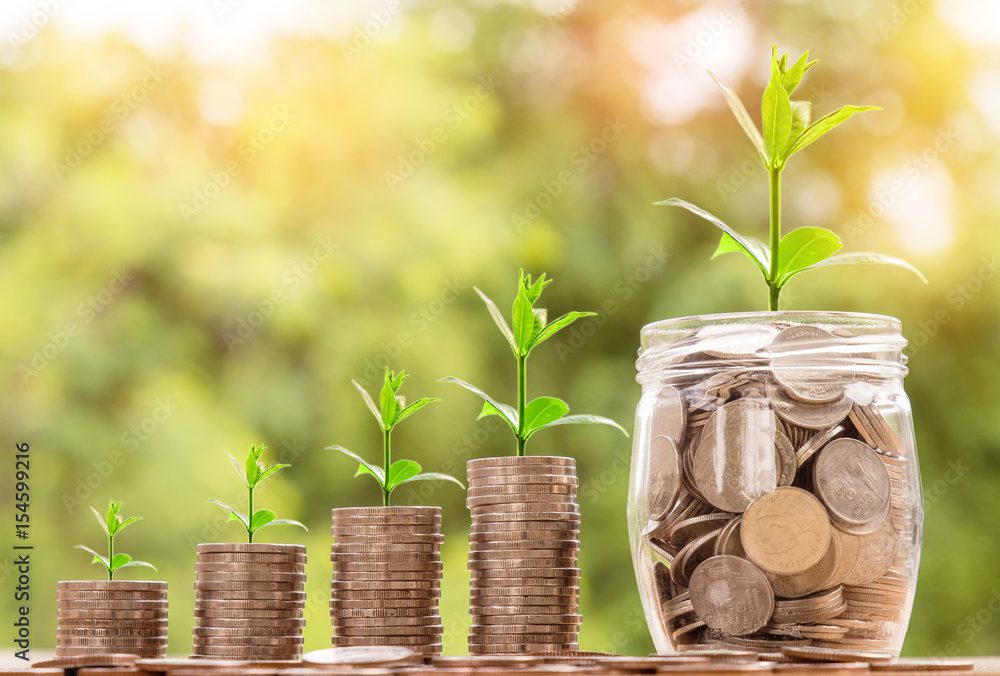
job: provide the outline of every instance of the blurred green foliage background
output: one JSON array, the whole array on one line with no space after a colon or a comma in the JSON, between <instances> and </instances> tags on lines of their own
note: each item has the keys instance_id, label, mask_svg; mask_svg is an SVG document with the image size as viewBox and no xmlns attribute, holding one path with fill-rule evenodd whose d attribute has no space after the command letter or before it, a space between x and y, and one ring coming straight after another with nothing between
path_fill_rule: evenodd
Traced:
<instances>
[{"instance_id":1,"label":"blurred green foliage background","mask_svg":"<svg viewBox=\"0 0 1000 676\"><path fill-rule=\"evenodd\" d=\"M610 415L629 428L638 394L633 366L641 325L669 316L765 308L767 294L752 266L734 256L710 263L716 232L683 212L650 206L667 195L688 198L759 238L766 232L766 176L705 71L709 67L737 89L756 118L772 42L822 59L804 83L818 116L843 103L882 105L796 157L785 176L785 226L822 225L840 232L849 250L873 249L908 257L932 279L926 288L904 271L871 267L817 272L797 278L781 297L786 308L871 311L899 316L911 342L908 390L913 400L927 505L921 575L906 653L1000 653L997 576L1000 457L1000 297L997 283L1000 203L1000 20L990 2L925 0L739 3L446 0L322 4L220 0L197 3L14 3L4 10L7 34L0 57L0 355L4 371L0 423L9 455L19 440L32 443L35 648L53 645L55 581L99 575L74 543L100 543L88 507L118 497L147 520L124 534L120 547L157 564L171 587L171 653L190 650L194 543L240 537L208 499L238 500L241 493L223 452L242 454L251 439L270 445L269 457L295 465L261 489L260 503L309 524L311 531L269 529L261 539L304 541L310 550L307 649L328 646L329 509L378 502L373 482L350 479L355 467L323 447L335 442L377 458L378 434L349 378L374 388L385 364L412 372L406 393L445 398L398 432L396 453L462 476L466 458L511 452L513 442L493 421L476 422L475 398L435 379L452 374L512 400L515 376L507 349L472 290L476 284L507 307L520 265L557 279L544 298L552 312L585 308L602 312L533 356L528 394L563 396L575 411ZM629 442L607 428L565 428L539 435L528 450L578 457L583 517L583 649L643 654L651 650L632 573L625 524ZM439 503L445 507L446 653L464 653L467 624L466 512L458 487L427 485L398 491L400 501ZM10 570L5 565L0 614L13 617ZM11 481L3 480L1 513L12 516Z\"/></svg>"}]
</instances>

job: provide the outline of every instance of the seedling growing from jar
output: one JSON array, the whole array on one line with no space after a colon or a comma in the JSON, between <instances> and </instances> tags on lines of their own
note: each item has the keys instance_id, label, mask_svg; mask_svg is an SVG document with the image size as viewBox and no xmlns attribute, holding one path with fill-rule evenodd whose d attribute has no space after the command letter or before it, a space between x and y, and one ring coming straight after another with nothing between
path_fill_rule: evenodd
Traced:
<instances>
[{"instance_id":1,"label":"seedling growing from jar","mask_svg":"<svg viewBox=\"0 0 1000 676\"><path fill-rule=\"evenodd\" d=\"M868 263L888 264L908 269L926 283L924 275L909 263L899 258L872 252L838 253L843 243L833 231L818 227L799 227L783 235L781 223L781 177L789 159L858 113L879 110L877 106L845 105L812 122L810 101L790 99L807 72L818 60L810 61L808 50L789 66L786 53L778 58L776 45L772 50L770 81L763 93L761 106L763 135L757 128L736 93L710 72L742 129L750 139L769 177L769 244L739 233L720 219L695 205L677 198L669 198L656 204L682 207L724 231L712 259L727 253L740 252L759 269L769 289L769 310L777 311L781 289L796 275L815 268Z\"/></svg>"},{"instance_id":2,"label":"seedling growing from jar","mask_svg":"<svg viewBox=\"0 0 1000 676\"><path fill-rule=\"evenodd\" d=\"M84 545L76 545L75 548L85 551L93 556L92 563L99 564L106 569L109 581L113 580L115 572L123 568L132 567L147 567L156 570L155 566L147 562L133 559L129 554L122 552L115 552L115 538L124 529L136 522L142 520L142 517L135 516L127 518L122 517L120 512L123 505L122 501L110 500L106 515L102 517L100 513L94 508L90 508L104 533L107 539L107 557Z\"/></svg>"},{"instance_id":3,"label":"seedling growing from jar","mask_svg":"<svg viewBox=\"0 0 1000 676\"><path fill-rule=\"evenodd\" d=\"M283 518L279 519L274 511L266 509L254 510L254 489L267 478L279 471L288 468L289 464L278 463L268 467L260 460L267 446L251 443L246 460L242 464L230 454L226 454L246 487L248 495L248 508L245 514L223 502L214 498L209 501L219 506L229 513L229 520L241 522L247 533L247 542L252 544L254 535L260 528L285 525L296 526L308 531L305 525L297 521Z\"/></svg>"},{"instance_id":4,"label":"seedling growing from jar","mask_svg":"<svg viewBox=\"0 0 1000 676\"><path fill-rule=\"evenodd\" d=\"M453 482L464 489L464 485L456 478L444 473L423 472L420 463L404 459L392 461L391 435L397 425L421 409L441 399L424 397L407 405L404 397L398 393L403 383L409 376L403 369L397 373L386 368L377 406L367 390L357 381L351 381L375 419L382 434L383 466L371 464L359 455L340 445L330 445L327 449L341 452L359 463L355 476L371 476L377 482L382 493L382 506L390 506L392 492L402 485L415 482L434 480Z\"/></svg>"},{"instance_id":5,"label":"seedling growing from jar","mask_svg":"<svg viewBox=\"0 0 1000 676\"><path fill-rule=\"evenodd\" d=\"M510 326L497 305L478 288L474 289L485 304L492 318L511 349L517 367L517 407L499 402L482 390L458 378L450 377L441 380L459 385L480 397L484 402L479 418L495 415L501 418L516 437L516 456L524 456L527 441L538 431L560 425L581 424L600 424L614 427L627 436L627 432L617 422L605 417L583 414L569 415L569 405L557 397L543 396L527 402L527 359L534 349L579 319L597 315L593 312L581 311L567 312L551 322L547 322L547 310L535 307L544 289L551 281L544 272L534 280L522 270L519 275L518 291L512 306Z\"/></svg>"}]
</instances>

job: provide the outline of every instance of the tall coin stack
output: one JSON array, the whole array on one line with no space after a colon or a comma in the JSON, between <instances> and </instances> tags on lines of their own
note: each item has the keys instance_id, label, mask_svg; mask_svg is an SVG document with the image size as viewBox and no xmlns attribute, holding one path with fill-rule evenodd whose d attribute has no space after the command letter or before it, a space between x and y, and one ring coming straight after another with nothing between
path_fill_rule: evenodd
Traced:
<instances>
[{"instance_id":1,"label":"tall coin stack","mask_svg":"<svg viewBox=\"0 0 1000 676\"><path fill-rule=\"evenodd\" d=\"M296 660L301 656L303 619L306 548L302 545L238 543L234 544L198 544L197 552L195 591L196 595L193 657L221 659Z\"/></svg>"},{"instance_id":2,"label":"tall coin stack","mask_svg":"<svg viewBox=\"0 0 1000 676\"><path fill-rule=\"evenodd\" d=\"M149 658L163 657L166 651L168 618L167 583L155 581L59 581L57 588L58 607L56 656L60 657L107 653L127 653Z\"/></svg>"},{"instance_id":3,"label":"tall coin stack","mask_svg":"<svg viewBox=\"0 0 1000 676\"><path fill-rule=\"evenodd\" d=\"M580 571L577 565L580 517L576 494L578 484L574 460L570 458L538 456L471 459L467 464L469 486L467 504L472 514L469 567L472 575L470 612L473 618L469 639L469 649L471 654L508 654L576 650L581 617L578 613Z\"/></svg>"},{"instance_id":4,"label":"tall coin stack","mask_svg":"<svg viewBox=\"0 0 1000 676\"><path fill-rule=\"evenodd\" d=\"M333 565L330 610L334 634L332 640L334 646L405 646L422 654L440 654L442 645L442 627L439 605L442 570L440 548L444 538L441 532L441 510L438 506L341 508L332 510L332 535L331 558Z\"/></svg>"}]
</instances>

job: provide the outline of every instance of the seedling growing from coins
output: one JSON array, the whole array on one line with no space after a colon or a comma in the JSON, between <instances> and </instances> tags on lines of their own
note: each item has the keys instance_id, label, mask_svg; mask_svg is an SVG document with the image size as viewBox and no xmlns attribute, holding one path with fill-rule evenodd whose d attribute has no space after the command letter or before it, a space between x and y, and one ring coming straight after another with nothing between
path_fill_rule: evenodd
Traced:
<instances>
[{"instance_id":1,"label":"seedling growing from coins","mask_svg":"<svg viewBox=\"0 0 1000 676\"><path fill-rule=\"evenodd\" d=\"M402 485L414 482L436 480L453 482L464 489L464 485L454 477L443 473L423 472L420 463L404 459L392 461L391 435L397 425L421 409L441 399L424 397L407 405L404 396L399 394L402 384L409 376L403 369L397 373L386 368L378 406L364 387L356 381L351 381L375 419L382 434L383 466L371 464L359 455L340 445L333 445L326 448L341 452L359 463L355 476L371 476L377 482L382 493L383 506L390 506L392 492Z\"/></svg>"},{"instance_id":2,"label":"seedling growing from coins","mask_svg":"<svg viewBox=\"0 0 1000 676\"><path fill-rule=\"evenodd\" d=\"M219 506L229 513L229 520L241 522L247 533L247 542L252 544L254 535L261 528L284 525L296 526L308 531L305 525L295 520L278 518L274 511L266 509L254 510L254 489L267 478L279 471L288 468L289 464L278 463L268 467L260 460L267 446L251 443L245 462L241 463L230 454L226 453L237 473L246 486L248 494L248 508L245 514L223 502L214 498L209 501Z\"/></svg>"},{"instance_id":3,"label":"seedling growing from coins","mask_svg":"<svg viewBox=\"0 0 1000 676\"><path fill-rule=\"evenodd\" d=\"M524 456L527 441L538 431L560 425L581 424L600 424L614 427L627 436L627 432L615 421L601 416L582 414L569 415L569 405L557 397L544 396L526 401L527 359L534 349L579 319L597 315L593 312L581 311L567 312L551 322L547 322L547 310L535 307L545 287L552 282L543 272L536 280L521 270L519 275L518 290L512 307L510 326L497 305L478 288L474 289L483 301L501 333L505 338L516 360L517 374L517 407L499 402L482 390L469 383L454 377L443 378L442 382L454 383L474 393L485 402L478 418L496 415L501 418L516 437L516 456Z\"/></svg>"},{"instance_id":4,"label":"seedling growing from coins","mask_svg":"<svg viewBox=\"0 0 1000 676\"><path fill-rule=\"evenodd\" d=\"M781 289L796 275L815 268L870 263L893 265L910 270L926 283L924 275L909 263L899 258L872 252L838 253L842 246L842 240L829 229L817 227L799 227L782 236L781 213L781 177L789 159L858 113L879 110L877 106L845 105L812 122L810 101L790 99L806 72L818 62L809 58L809 51L804 52L794 64L788 65L787 53L778 58L776 45L772 50L770 81L763 93L761 106L763 134L757 128L736 93L710 72L742 129L750 139L769 177L769 244L740 233L709 212L679 198L669 198L655 204L684 208L721 229L723 234L712 259L727 253L740 252L759 269L769 289L769 310L777 311Z\"/></svg>"},{"instance_id":5,"label":"seedling growing from coins","mask_svg":"<svg viewBox=\"0 0 1000 676\"><path fill-rule=\"evenodd\" d=\"M123 501L110 500L107 512L103 517L94 507L90 508L93 514L104 532L107 539L107 557L84 545L78 545L74 547L85 551L93 556L92 563L99 564L106 569L109 581L113 579L115 572L123 568L132 567L147 567L156 570L155 566L147 562L133 559L129 554L122 552L116 553L114 545L116 536L123 530L138 521L142 520L142 517L135 516L127 518L122 517L120 512L123 505Z\"/></svg>"}]
</instances>

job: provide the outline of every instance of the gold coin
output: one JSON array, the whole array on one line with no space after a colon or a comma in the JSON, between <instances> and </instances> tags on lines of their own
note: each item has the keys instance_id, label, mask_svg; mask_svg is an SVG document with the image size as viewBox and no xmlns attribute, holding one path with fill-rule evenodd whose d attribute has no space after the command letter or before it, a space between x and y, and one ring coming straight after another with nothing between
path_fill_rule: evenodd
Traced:
<instances>
[{"instance_id":1,"label":"gold coin","mask_svg":"<svg viewBox=\"0 0 1000 676\"><path fill-rule=\"evenodd\" d=\"M856 536L846 535L847 538L858 537L858 557L854 567L851 572L844 580L844 584L851 585L857 585L869 583L879 578L889 570L896 557L899 543L898 535L890 522L885 524L877 531L868 535Z\"/></svg>"},{"instance_id":2,"label":"gold coin","mask_svg":"<svg viewBox=\"0 0 1000 676\"><path fill-rule=\"evenodd\" d=\"M484 568L473 563L469 565L477 580L504 578L526 579L533 578L578 579L581 575L580 569L572 566L558 567L519 567L506 565L500 568Z\"/></svg>"},{"instance_id":3,"label":"gold coin","mask_svg":"<svg viewBox=\"0 0 1000 676\"><path fill-rule=\"evenodd\" d=\"M843 397L845 385L854 378L848 371L849 363L845 361L844 366L835 370L831 369L831 356L823 350L838 342L837 336L816 326L797 325L782 329L766 351L771 355L771 367L774 377L792 397L806 403L824 403L838 400Z\"/></svg>"},{"instance_id":4,"label":"gold coin","mask_svg":"<svg viewBox=\"0 0 1000 676\"><path fill-rule=\"evenodd\" d=\"M99 602L108 601L141 602L166 601L166 590L146 591L131 591L125 590L119 591L83 590L65 590L59 589L57 593L57 599L71 601L84 601Z\"/></svg>"},{"instance_id":5,"label":"gold coin","mask_svg":"<svg viewBox=\"0 0 1000 676\"><path fill-rule=\"evenodd\" d=\"M502 597L525 596L540 596L571 597L575 599L579 589L574 585L564 585L564 581L557 579L546 579L544 583L536 585L490 586L481 587L476 585L471 586L471 594L475 597Z\"/></svg>"},{"instance_id":6,"label":"gold coin","mask_svg":"<svg viewBox=\"0 0 1000 676\"><path fill-rule=\"evenodd\" d=\"M856 528L862 528L870 524L876 524L868 532L875 530L885 521L883 515L889 506L890 486L887 472L876 451L856 439L842 438L829 442L817 456L813 469L813 478L817 494L837 521Z\"/></svg>"},{"instance_id":7,"label":"gold coin","mask_svg":"<svg viewBox=\"0 0 1000 676\"><path fill-rule=\"evenodd\" d=\"M85 580L81 581L57 581L57 588L64 591L71 590L101 592L156 592L167 593L167 583L156 581L135 581L117 580L113 581L103 580Z\"/></svg>"},{"instance_id":8,"label":"gold coin","mask_svg":"<svg viewBox=\"0 0 1000 676\"><path fill-rule=\"evenodd\" d=\"M292 582L252 581L229 581L196 579L194 586L196 591L237 592L251 591L260 592L283 592L290 593L301 592L304 588L304 581Z\"/></svg>"},{"instance_id":9,"label":"gold coin","mask_svg":"<svg viewBox=\"0 0 1000 676\"><path fill-rule=\"evenodd\" d=\"M508 482L497 484L470 486L467 493L470 497L538 494L547 496L552 495L576 495L576 486L570 484L548 483L521 484Z\"/></svg>"},{"instance_id":10,"label":"gold coin","mask_svg":"<svg viewBox=\"0 0 1000 676\"><path fill-rule=\"evenodd\" d=\"M80 600L58 599L58 608L65 610L126 610L130 609L139 610L165 610L168 606L166 599L158 600Z\"/></svg>"},{"instance_id":11,"label":"gold coin","mask_svg":"<svg viewBox=\"0 0 1000 676\"><path fill-rule=\"evenodd\" d=\"M197 562L206 564L217 563L258 565L256 564L275 564L304 566L307 560L305 554L279 554L244 552L199 552L197 556Z\"/></svg>"},{"instance_id":12,"label":"gold coin","mask_svg":"<svg viewBox=\"0 0 1000 676\"><path fill-rule=\"evenodd\" d=\"M388 579L373 579L367 578L356 579L352 577L345 579L338 575L334 578L331 588L341 590L440 590L440 580L412 579L400 579L395 575Z\"/></svg>"},{"instance_id":13,"label":"gold coin","mask_svg":"<svg viewBox=\"0 0 1000 676\"><path fill-rule=\"evenodd\" d=\"M372 601L407 600L416 600L423 601L429 599L437 599L440 595L440 587L425 589L387 589L377 586L369 589L359 588L344 589L342 585L332 585L332 601L349 601L353 602ZM367 583L349 583L352 587L356 584L369 584Z\"/></svg>"},{"instance_id":14,"label":"gold coin","mask_svg":"<svg viewBox=\"0 0 1000 676\"><path fill-rule=\"evenodd\" d=\"M574 613L557 613L553 614L533 613L521 613L505 615L482 615L477 618L478 624L482 626L495 625L521 624L528 625L548 624L555 625L571 625L576 626L582 623L582 616Z\"/></svg>"},{"instance_id":15,"label":"gold coin","mask_svg":"<svg viewBox=\"0 0 1000 676\"><path fill-rule=\"evenodd\" d=\"M357 561L333 560L335 573L368 573L384 575L388 573L410 573L414 575L414 579L422 579L433 578L442 571L442 565L440 561Z\"/></svg>"},{"instance_id":16,"label":"gold coin","mask_svg":"<svg viewBox=\"0 0 1000 676\"><path fill-rule=\"evenodd\" d=\"M467 463L468 472L488 468L516 466L523 468L540 465L547 465L555 467L576 467L576 462L574 458L559 456L501 456L493 457L470 459Z\"/></svg>"},{"instance_id":17,"label":"gold coin","mask_svg":"<svg viewBox=\"0 0 1000 676\"><path fill-rule=\"evenodd\" d=\"M303 574L305 569L304 564L274 563L219 562L215 561L209 562L199 561L195 563L195 571L242 574L249 573Z\"/></svg>"},{"instance_id":18,"label":"gold coin","mask_svg":"<svg viewBox=\"0 0 1000 676\"><path fill-rule=\"evenodd\" d=\"M333 516L343 515L344 516L374 516L383 517L406 516L439 516L443 513L441 507L435 506L371 506L367 507L351 507L333 508L331 512Z\"/></svg>"},{"instance_id":19,"label":"gold coin","mask_svg":"<svg viewBox=\"0 0 1000 676\"><path fill-rule=\"evenodd\" d=\"M305 591L262 591L255 589L220 590L209 588L196 589L196 599L203 601L262 601L285 602L297 602L305 600Z\"/></svg>"},{"instance_id":20,"label":"gold coin","mask_svg":"<svg viewBox=\"0 0 1000 676\"><path fill-rule=\"evenodd\" d=\"M839 424L846 418L852 407L852 400L845 396L832 401L820 403L805 403L790 396L786 390L773 381L768 381L767 386L767 395L770 405L778 415L790 423L799 427L815 430L827 430Z\"/></svg>"},{"instance_id":21,"label":"gold coin","mask_svg":"<svg viewBox=\"0 0 1000 676\"><path fill-rule=\"evenodd\" d=\"M305 545L283 544L245 543L203 543L196 546L197 554L208 553L237 553L260 554L293 554L306 556L306 549Z\"/></svg>"},{"instance_id":22,"label":"gold coin","mask_svg":"<svg viewBox=\"0 0 1000 676\"><path fill-rule=\"evenodd\" d=\"M196 580L200 582L209 582L214 581L235 583L239 582L256 583L261 582L294 583L305 582L305 573L287 572L273 572L263 571L259 572L215 571L199 569L196 575Z\"/></svg>"},{"instance_id":23,"label":"gold coin","mask_svg":"<svg viewBox=\"0 0 1000 676\"><path fill-rule=\"evenodd\" d=\"M416 616L369 618L332 615L331 619L336 633L342 628L357 627L418 627L435 625L441 626L441 616L434 614Z\"/></svg>"},{"instance_id":24,"label":"gold coin","mask_svg":"<svg viewBox=\"0 0 1000 676\"><path fill-rule=\"evenodd\" d=\"M147 610L104 610L94 609L82 610L58 609L58 618L65 619L118 619L123 620L127 619L140 620L146 619L153 620L166 618L167 614L167 609Z\"/></svg>"},{"instance_id":25,"label":"gold coin","mask_svg":"<svg viewBox=\"0 0 1000 676\"><path fill-rule=\"evenodd\" d=\"M894 657L891 653L872 651L859 651L824 648L812 646L788 646L781 648L782 653L795 659L808 661L831 662L862 662L871 663L888 662Z\"/></svg>"},{"instance_id":26,"label":"gold coin","mask_svg":"<svg viewBox=\"0 0 1000 676\"><path fill-rule=\"evenodd\" d=\"M564 558L574 556L578 553L579 548L576 544L565 547L541 548L534 549L523 546L512 547L506 542L498 543L477 543L470 552L470 558L474 559L553 558Z\"/></svg>"},{"instance_id":27,"label":"gold coin","mask_svg":"<svg viewBox=\"0 0 1000 676\"><path fill-rule=\"evenodd\" d=\"M821 560L829 548L832 528L825 508L816 498L806 491L792 487L780 487L755 499L746 509L740 528L742 545L751 560L766 571L780 575L792 575L806 571Z\"/></svg>"},{"instance_id":28,"label":"gold coin","mask_svg":"<svg viewBox=\"0 0 1000 676\"><path fill-rule=\"evenodd\" d=\"M560 485L578 487L579 481L575 474L560 473L556 474L532 474L508 475L485 474L469 477L469 488L476 487L542 484L549 485Z\"/></svg>"}]
</instances>

